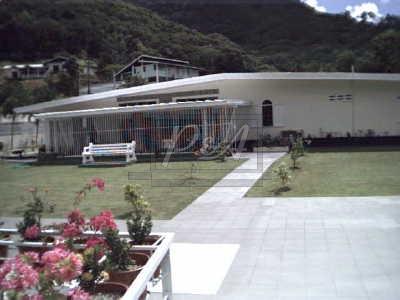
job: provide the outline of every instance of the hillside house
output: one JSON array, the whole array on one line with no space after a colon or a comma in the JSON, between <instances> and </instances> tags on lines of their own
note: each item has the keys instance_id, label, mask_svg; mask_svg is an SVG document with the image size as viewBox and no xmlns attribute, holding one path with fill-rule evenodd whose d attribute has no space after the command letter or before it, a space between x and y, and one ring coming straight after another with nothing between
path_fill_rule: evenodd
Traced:
<instances>
[{"instance_id":1,"label":"hillside house","mask_svg":"<svg viewBox=\"0 0 400 300\"><path fill-rule=\"evenodd\" d=\"M17 64L7 65L3 66L3 71L4 77L8 79L25 80L42 79L46 78L51 75L66 72L66 65L71 59L71 58L59 56L52 59L47 60L41 63L29 64ZM97 69L97 65L94 61L89 61L89 65L86 61L78 60L77 62L79 66L81 75L95 75Z\"/></svg>"},{"instance_id":2,"label":"hillside house","mask_svg":"<svg viewBox=\"0 0 400 300\"><path fill-rule=\"evenodd\" d=\"M123 81L135 76L142 79L148 83L169 81L172 80L181 79L199 76L204 70L190 65L188 61L149 56L147 55L141 55L125 66L114 75L114 81Z\"/></svg>"}]
</instances>

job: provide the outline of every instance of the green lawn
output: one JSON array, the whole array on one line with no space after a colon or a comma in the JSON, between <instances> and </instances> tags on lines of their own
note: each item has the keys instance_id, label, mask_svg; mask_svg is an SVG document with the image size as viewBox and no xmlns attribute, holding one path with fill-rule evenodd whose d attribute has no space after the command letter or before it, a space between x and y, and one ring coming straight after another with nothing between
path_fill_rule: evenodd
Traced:
<instances>
[{"instance_id":1,"label":"green lawn","mask_svg":"<svg viewBox=\"0 0 400 300\"><path fill-rule=\"evenodd\" d=\"M170 219L210 187L244 161L228 160L224 163L213 161L202 161L195 164L195 171L191 177L191 162L171 162L166 169L159 163L142 163L132 164L127 167L111 168L80 168L76 166L29 166L25 167L18 164L0 162L0 216L16 216L22 214L26 201L30 195L27 190L32 187L45 188L49 189L48 198L56 204L54 217L61 217L72 208L72 202L76 192L87 182L94 177L98 177L104 179L106 183L104 192L94 190L89 193L87 198L83 201L80 207L89 217L105 209L111 209L117 217L123 218L128 206L124 201L122 189L124 185L129 183L142 185L145 197L151 204L154 212L153 219Z\"/></svg>"},{"instance_id":2,"label":"green lawn","mask_svg":"<svg viewBox=\"0 0 400 300\"><path fill-rule=\"evenodd\" d=\"M400 195L400 148L389 148L376 147L372 148L349 149L335 150L330 149L323 152L317 152L308 153L298 161L299 169L291 170L291 179L288 185L289 189L280 189L280 181L271 171L284 161L288 166L291 166L291 161L289 156L287 155L273 165L247 194L248 197L256 197L277 196L290 197L313 196L347 196Z\"/></svg>"}]
</instances>

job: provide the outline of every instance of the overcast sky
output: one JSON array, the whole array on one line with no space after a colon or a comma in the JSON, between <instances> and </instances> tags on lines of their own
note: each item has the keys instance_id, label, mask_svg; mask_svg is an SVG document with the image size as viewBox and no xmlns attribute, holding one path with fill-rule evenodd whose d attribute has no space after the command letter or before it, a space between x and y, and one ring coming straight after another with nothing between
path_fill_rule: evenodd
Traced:
<instances>
[{"instance_id":1,"label":"overcast sky","mask_svg":"<svg viewBox=\"0 0 400 300\"><path fill-rule=\"evenodd\" d=\"M346 10L350 11L353 17L357 17L364 11L369 11L373 12L378 16L383 16L387 14L393 14L400 15L400 0L372 0L374 1L362 0L300 0L313 7L317 10L324 12L332 13L343 12Z\"/></svg>"}]
</instances>

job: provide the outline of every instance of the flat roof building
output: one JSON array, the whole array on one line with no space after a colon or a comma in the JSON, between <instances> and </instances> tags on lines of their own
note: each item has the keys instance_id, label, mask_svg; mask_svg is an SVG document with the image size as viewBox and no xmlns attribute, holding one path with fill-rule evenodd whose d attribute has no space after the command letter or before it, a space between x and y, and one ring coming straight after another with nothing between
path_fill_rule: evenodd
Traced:
<instances>
[{"instance_id":1,"label":"flat roof building","mask_svg":"<svg viewBox=\"0 0 400 300\"><path fill-rule=\"evenodd\" d=\"M278 136L284 131L291 130L302 131L305 136L315 137L336 137L376 135L389 136L400 136L400 74L321 73L236 73L209 75L152 84L71 98L40 103L15 109L15 113L31 113L40 119L45 127L45 139L48 151L61 153L69 156L80 155L82 148L90 142L107 143L125 142L133 139L138 141L138 152L146 153L166 150L168 145L178 139L174 134L174 127L184 132L184 138L180 138L178 151L191 151L202 144L204 140L210 140L213 144L232 139L240 129L246 127L247 133L245 139L250 140L262 139L265 135ZM196 135L197 141L188 147L183 146Z\"/></svg>"}]
</instances>

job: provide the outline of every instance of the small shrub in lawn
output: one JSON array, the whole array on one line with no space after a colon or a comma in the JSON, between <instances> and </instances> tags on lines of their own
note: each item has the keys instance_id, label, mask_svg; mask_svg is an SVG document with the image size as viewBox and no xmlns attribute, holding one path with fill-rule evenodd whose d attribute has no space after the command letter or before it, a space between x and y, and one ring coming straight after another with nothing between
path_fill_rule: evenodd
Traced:
<instances>
[{"instance_id":1,"label":"small shrub in lawn","mask_svg":"<svg viewBox=\"0 0 400 300\"><path fill-rule=\"evenodd\" d=\"M290 152L290 157L293 163L292 168L295 169L299 167L297 165L297 161L300 157L304 156L305 149L304 146L304 142L302 138L300 137L298 137L295 142L294 142Z\"/></svg>"},{"instance_id":2,"label":"small shrub in lawn","mask_svg":"<svg viewBox=\"0 0 400 300\"><path fill-rule=\"evenodd\" d=\"M284 187L286 186L290 179L290 173L289 169L286 165L286 164L283 163L279 165L277 169L274 170L274 174L276 174L279 178L281 182L281 186Z\"/></svg>"}]
</instances>

